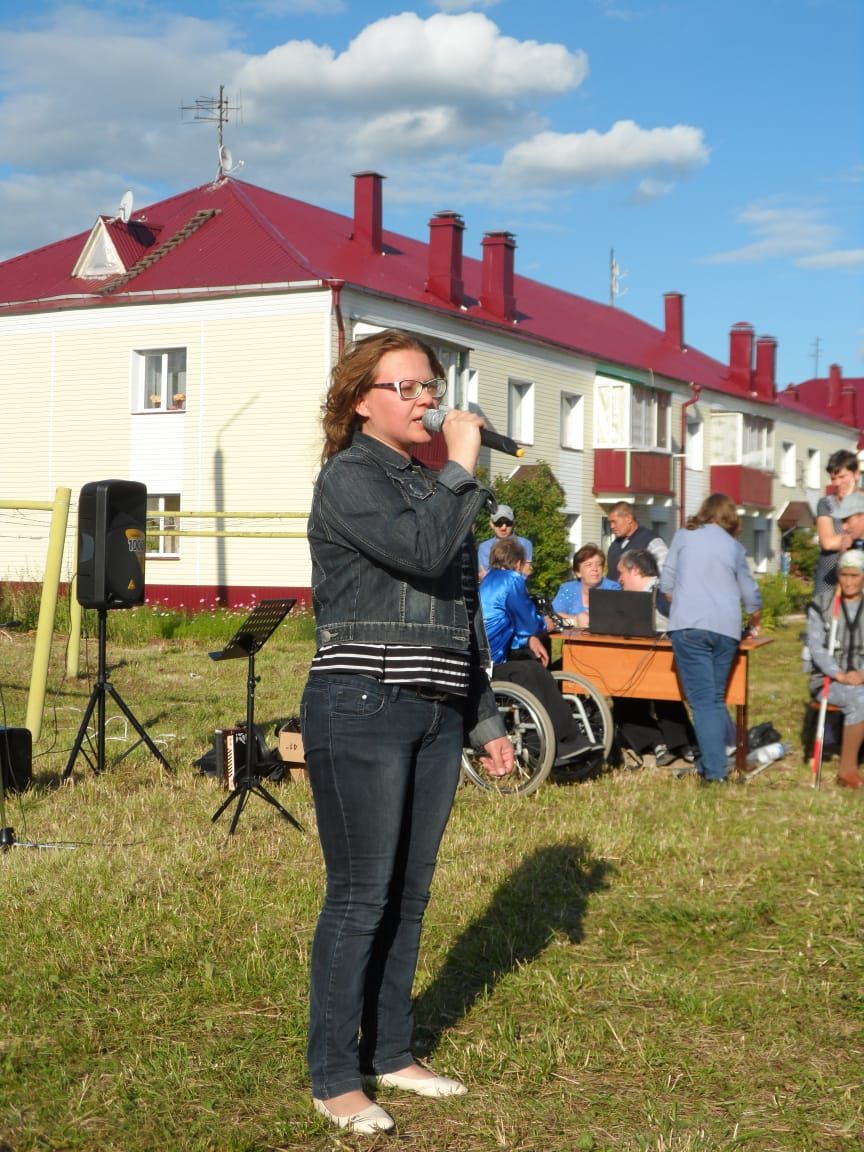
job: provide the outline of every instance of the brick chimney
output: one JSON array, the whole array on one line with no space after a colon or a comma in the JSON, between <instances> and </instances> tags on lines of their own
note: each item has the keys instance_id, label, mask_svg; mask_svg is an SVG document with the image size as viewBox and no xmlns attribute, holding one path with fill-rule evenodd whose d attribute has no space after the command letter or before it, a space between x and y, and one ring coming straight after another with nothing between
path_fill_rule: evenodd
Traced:
<instances>
[{"instance_id":1,"label":"brick chimney","mask_svg":"<svg viewBox=\"0 0 864 1152\"><path fill-rule=\"evenodd\" d=\"M454 211L443 211L435 214L429 221L430 234L429 249L429 274L426 284L427 291L449 304L459 306L463 303L464 289L462 271L462 234L466 226L461 216Z\"/></svg>"},{"instance_id":2,"label":"brick chimney","mask_svg":"<svg viewBox=\"0 0 864 1152\"><path fill-rule=\"evenodd\" d=\"M383 176L374 171L354 173L354 226L353 239L367 245L376 253L380 253L383 247L382 234L382 216L383 198L382 194Z\"/></svg>"},{"instance_id":3,"label":"brick chimney","mask_svg":"<svg viewBox=\"0 0 864 1152\"><path fill-rule=\"evenodd\" d=\"M679 293L666 293L664 297L665 305L665 341L672 345L676 350L684 350L684 332L683 295Z\"/></svg>"},{"instance_id":4,"label":"brick chimney","mask_svg":"<svg viewBox=\"0 0 864 1152\"><path fill-rule=\"evenodd\" d=\"M755 368L755 374L753 384L753 389L760 398L772 401L776 398L776 353L777 343L775 339L769 336L762 336L756 339Z\"/></svg>"},{"instance_id":5,"label":"brick chimney","mask_svg":"<svg viewBox=\"0 0 864 1152\"><path fill-rule=\"evenodd\" d=\"M512 323L516 317L516 304L513 292L514 284L514 256L516 245L514 235L506 231L485 233L483 238L482 279L480 299L481 306L497 318Z\"/></svg>"},{"instance_id":6,"label":"brick chimney","mask_svg":"<svg viewBox=\"0 0 864 1152\"><path fill-rule=\"evenodd\" d=\"M841 410L841 397L843 385L841 367L836 364L832 364L829 369L827 393L827 411L830 416L839 419Z\"/></svg>"},{"instance_id":7,"label":"brick chimney","mask_svg":"<svg viewBox=\"0 0 864 1152\"><path fill-rule=\"evenodd\" d=\"M840 418L843 422L857 427L857 397L855 385L851 382L844 382L841 392L841 411Z\"/></svg>"},{"instance_id":8,"label":"brick chimney","mask_svg":"<svg viewBox=\"0 0 864 1152\"><path fill-rule=\"evenodd\" d=\"M740 322L733 325L730 334L730 382L744 390L751 391L753 382L752 377L754 329L749 323Z\"/></svg>"}]
</instances>

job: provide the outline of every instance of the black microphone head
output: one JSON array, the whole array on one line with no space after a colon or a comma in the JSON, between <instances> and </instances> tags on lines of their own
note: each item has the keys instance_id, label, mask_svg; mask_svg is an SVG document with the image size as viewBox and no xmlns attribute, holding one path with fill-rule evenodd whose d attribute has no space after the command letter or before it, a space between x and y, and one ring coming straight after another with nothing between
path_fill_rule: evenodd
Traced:
<instances>
[{"instance_id":1,"label":"black microphone head","mask_svg":"<svg viewBox=\"0 0 864 1152\"><path fill-rule=\"evenodd\" d=\"M422 423L425 429L432 433L440 433L448 411L449 410L440 408L436 409L430 408L425 411L422 418Z\"/></svg>"}]
</instances>

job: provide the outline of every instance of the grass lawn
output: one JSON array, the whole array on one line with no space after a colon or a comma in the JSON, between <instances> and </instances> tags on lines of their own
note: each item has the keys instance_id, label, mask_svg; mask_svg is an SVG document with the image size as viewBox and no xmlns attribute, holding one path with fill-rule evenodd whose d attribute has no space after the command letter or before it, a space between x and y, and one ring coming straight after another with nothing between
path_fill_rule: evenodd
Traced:
<instances>
[{"instance_id":1,"label":"grass lawn","mask_svg":"<svg viewBox=\"0 0 864 1152\"><path fill-rule=\"evenodd\" d=\"M335 1134L311 1110L304 1064L308 953L324 879L307 786L272 784L271 791L305 826L299 833L253 796L233 837L210 818L226 794L192 766L218 728L245 717L246 663L207 659L208 643L182 638L108 644L112 681L174 768L165 773L108 704L108 770L98 775L79 756L71 784L59 784L91 685L64 678L63 637L57 637L42 736L34 750L34 789L7 799L7 822L19 840L76 845L43 851L19 846L0 856L0 1012L0 1149L138 1152L167 1149L261 1152L272 1149L384 1148L553 1152L720 1152L727 1149L852 1151L864 1147L863 797L837 788L830 763L817 791L799 751L805 697L796 621L752 659L751 724L770 719L796 750L747 784L707 790L666 770L618 771L581 784L546 783L532 798L504 799L461 787L441 855L417 981L419 1041L438 1069L466 1079L469 1096L440 1102L381 1092L398 1123L398 1136L372 1139ZM286 622L257 657L256 720L268 729L296 711L312 644ZM33 635L0 634L0 684L5 724L23 725L33 649Z\"/></svg>"}]
</instances>

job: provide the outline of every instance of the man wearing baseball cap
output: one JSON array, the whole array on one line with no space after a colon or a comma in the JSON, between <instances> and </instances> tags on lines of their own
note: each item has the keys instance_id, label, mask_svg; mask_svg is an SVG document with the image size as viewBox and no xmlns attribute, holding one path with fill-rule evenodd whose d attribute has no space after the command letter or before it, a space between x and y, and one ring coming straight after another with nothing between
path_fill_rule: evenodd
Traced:
<instances>
[{"instance_id":1,"label":"man wearing baseball cap","mask_svg":"<svg viewBox=\"0 0 864 1152\"><path fill-rule=\"evenodd\" d=\"M514 535L515 516L511 506L504 504L499 504L490 518L490 525L495 535L480 543L477 550L479 573L481 581L489 568L489 556L492 546L500 539L516 539L522 546L525 552L527 561L530 565L533 558L533 544L525 538Z\"/></svg>"},{"instance_id":2,"label":"man wearing baseball cap","mask_svg":"<svg viewBox=\"0 0 864 1152\"><path fill-rule=\"evenodd\" d=\"M864 609L864 551L853 549L843 553L838 560L837 577L841 592L835 644L829 650L834 594L831 589L819 594L808 607L808 646L813 669L809 686L814 699L822 692L825 676L830 678L828 701L841 709L844 716L839 769L837 780L840 785L852 789L864 789L864 779L858 767L859 754L864 737ZM844 520L858 517L864 521L864 494L852 493L842 504L861 496L861 511L839 511Z\"/></svg>"}]
</instances>

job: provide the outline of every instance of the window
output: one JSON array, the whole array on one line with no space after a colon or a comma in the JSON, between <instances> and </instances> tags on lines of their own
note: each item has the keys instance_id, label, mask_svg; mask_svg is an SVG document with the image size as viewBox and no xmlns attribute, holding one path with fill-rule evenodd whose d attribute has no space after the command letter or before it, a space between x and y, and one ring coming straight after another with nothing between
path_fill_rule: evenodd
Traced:
<instances>
[{"instance_id":1,"label":"window","mask_svg":"<svg viewBox=\"0 0 864 1152\"><path fill-rule=\"evenodd\" d=\"M180 511L180 494L169 494L161 495L148 493L147 499L146 554L147 558L179 556L179 537L175 534L179 529L179 517L170 514Z\"/></svg>"},{"instance_id":2,"label":"window","mask_svg":"<svg viewBox=\"0 0 864 1152\"><path fill-rule=\"evenodd\" d=\"M186 349L181 349L135 351L133 369L133 406L136 411L184 410L186 401Z\"/></svg>"},{"instance_id":3,"label":"window","mask_svg":"<svg viewBox=\"0 0 864 1152\"><path fill-rule=\"evenodd\" d=\"M806 487L815 489L820 487L822 473L821 460L821 452L817 449L807 449L807 455L806 478Z\"/></svg>"},{"instance_id":4,"label":"window","mask_svg":"<svg viewBox=\"0 0 864 1152\"><path fill-rule=\"evenodd\" d=\"M561 424L560 443L562 448L575 449L582 449L584 445L584 396L577 394L561 393Z\"/></svg>"},{"instance_id":5,"label":"window","mask_svg":"<svg viewBox=\"0 0 864 1152\"><path fill-rule=\"evenodd\" d=\"M686 422L686 436L685 447L686 469L699 472L703 469L704 451L704 421L698 415L691 415L692 409L687 411Z\"/></svg>"},{"instance_id":6,"label":"window","mask_svg":"<svg viewBox=\"0 0 864 1152\"><path fill-rule=\"evenodd\" d=\"M519 442L528 444L533 443L534 435L534 385L529 382L510 380L508 384L508 435Z\"/></svg>"},{"instance_id":7,"label":"window","mask_svg":"<svg viewBox=\"0 0 864 1152\"><path fill-rule=\"evenodd\" d=\"M596 447L630 448L644 450L669 450L669 393L657 389L598 376L596 384L595 427Z\"/></svg>"},{"instance_id":8,"label":"window","mask_svg":"<svg viewBox=\"0 0 864 1152\"><path fill-rule=\"evenodd\" d=\"M734 464L767 471L772 469L772 424L770 420L741 413L713 412L711 420L711 435L712 463L717 464Z\"/></svg>"},{"instance_id":9,"label":"window","mask_svg":"<svg viewBox=\"0 0 864 1152\"><path fill-rule=\"evenodd\" d=\"M630 446L637 449L668 448L668 421L669 399L668 394L637 385L631 385Z\"/></svg>"},{"instance_id":10,"label":"window","mask_svg":"<svg viewBox=\"0 0 864 1152\"><path fill-rule=\"evenodd\" d=\"M781 450L780 473L781 484L790 487L794 487L796 482L796 467L797 461L796 446L793 442L783 441Z\"/></svg>"},{"instance_id":11,"label":"window","mask_svg":"<svg viewBox=\"0 0 864 1152\"><path fill-rule=\"evenodd\" d=\"M743 464L747 467L765 470L771 470L773 466L772 443L772 422L765 418L744 415L743 422Z\"/></svg>"}]
</instances>

